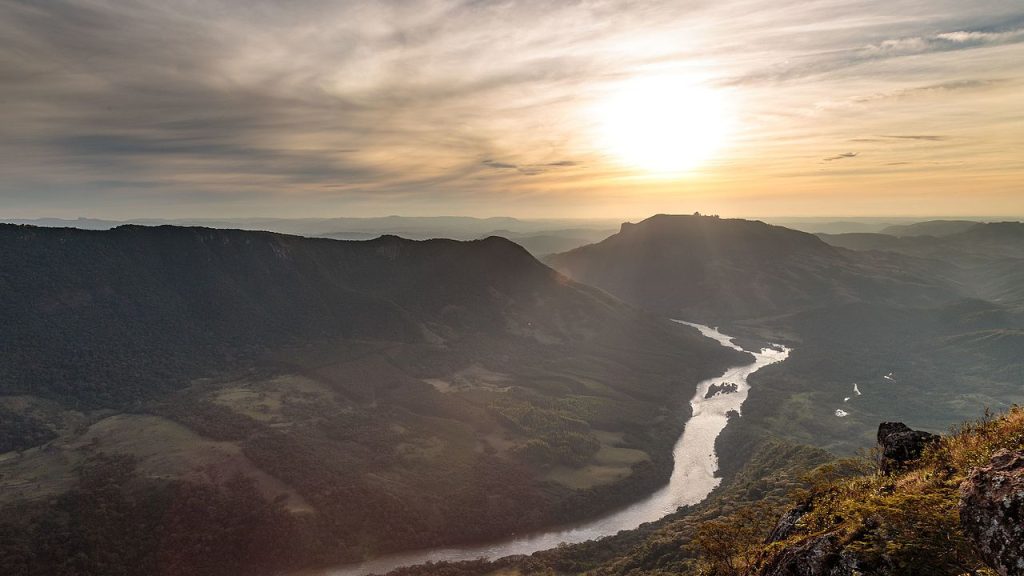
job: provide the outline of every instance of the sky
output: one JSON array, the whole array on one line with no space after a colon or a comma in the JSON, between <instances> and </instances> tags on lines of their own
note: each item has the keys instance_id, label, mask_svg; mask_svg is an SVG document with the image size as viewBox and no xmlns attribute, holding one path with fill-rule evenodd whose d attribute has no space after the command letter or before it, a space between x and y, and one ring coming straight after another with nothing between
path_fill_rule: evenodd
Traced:
<instances>
[{"instance_id":1,"label":"sky","mask_svg":"<svg viewBox=\"0 0 1024 576\"><path fill-rule=\"evenodd\" d=\"M654 213L703 211L735 216L1024 216L1024 3L1020 0L755 0L595 1L379 0L373 2L170 0L0 0L0 217L284 217L414 215L634 218Z\"/></svg>"}]
</instances>

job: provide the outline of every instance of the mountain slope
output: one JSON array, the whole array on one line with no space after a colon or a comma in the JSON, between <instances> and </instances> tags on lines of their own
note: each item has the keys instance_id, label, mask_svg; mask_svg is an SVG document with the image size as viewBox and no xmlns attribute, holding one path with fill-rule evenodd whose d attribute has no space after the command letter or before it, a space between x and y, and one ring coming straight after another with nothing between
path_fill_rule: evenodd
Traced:
<instances>
[{"instance_id":1,"label":"mountain slope","mask_svg":"<svg viewBox=\"0 0 1024 576\"><path fill-rule=\"evenodd\" d=\"M236 355L256 356L269 347L334 338L390 341L410 344L456 340L472 334L502 332L555 343L584 338L612 316L627 314L622 307L580 285L568 285L513 243L495 237L471 243L444 241L414 242L386 236L370 242L340 242L229 230L123 227L105 233L6 226L0 228L0 281L6 296L0 305L6 321L0 328L0 352L19 361L4 365L2 390L13 394L30 384L35 392L51 383L75 381L82 385L99 382L108 388L140 377L162 387L175 378L189 376L198 363L220 364Z\"/></svg>"},{"instance_id":2,"label":"mountain slope","mask_svg":"<svg viewBox=\"0 0 1024 576\"><path fill-rule=\"evenodd\" d=\"M151 510L127 513L117 522L158 522L167 516L164 482L177 482L201 491L237 474L250 478L261 496L284 507L299 523L287 529L306 563L351 560L391 550L489 538L594 514L633 499L661 483L671 470L671 447L687 417L686 403L698 381L744 359L687 328L637 311L600 291L571 282L505 239L411 241L393 237L353 243L232 230L126 226L105 232L0 225L1 353L8 361L0 369L0 413L17 415L0 423L0 437L11 451L0 458L0 506L32 507L25 520L69 506L80 512L81 472L97 462L126 498L141 485L163 494ZM252 497L234 484L209 494L210 498ZM181 526L193 534L205 526ZM71 529L68 538L88 537Z\"/></svg>"},{"instance_id":3,"label":"mountain slope","mask_svg":"<svg viewBox=\"0 0 1024 576\"><path fill-rule=\"evenodd\" d=\"M813 235L754 221L698 216L657 215L634 225L625 223L619 233L599 243L549 257L546 262L577 280L600 287L619 297L658 312L693 318L747 318L776 315L867 300L892 303L927 303L944 301L952 296L952 290L932 274L934 263L889 255L857 253L830 246Z\"/></svg>"}]
</instances>

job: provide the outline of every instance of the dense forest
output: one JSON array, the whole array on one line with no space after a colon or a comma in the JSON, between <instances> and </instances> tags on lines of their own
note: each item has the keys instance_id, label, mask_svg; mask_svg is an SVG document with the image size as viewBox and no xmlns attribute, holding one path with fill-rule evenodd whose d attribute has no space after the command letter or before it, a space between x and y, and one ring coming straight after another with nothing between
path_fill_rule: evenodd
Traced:
<instances>
[{"instance_id":1,"label":"dense forest","mask_svg":"<svg viewBox=\"0 0 1024 576\"><path fill-rule=\"evenodd\" d=\"M306 552L301 522L287 512L280 501L266 501L250 479L238 476L215 482L156 482L140 478L130 457L98 455L85 460L76 470L76 479L70 490L47 504L27 503L9 511L0 522L0 563L6 574L32 575L75 574L161 574L174 575L273 574L298 562Z\"/></svg>"},{"instance_id":2,"label":"dense forest","mask_svg":"<svg viewBox=\"0 0 1024 576\"><path fill-rule=\"evenodd\" d=\"M231 555L266 536L244 531L244 509L261 510L282 535L270 567L351 561L396 550L484 540L601 513L651 491L668 478L671 448L688 416L687 403L697 382L745 359L687 327L653 317L594 289L573 283L506 239L409 241L394 237L352 242L230 230L128 226L106 231L0 226L0 286L3 290L0 353L12 361L0 365L0 414L13 415L0 423L0 506L6 518L26 518L27 526L13 525L19 567L54 574L82 573L73 565L35 564L48 551L66 556L46 534L59 529L83 561L108 573L134 573L163 543L139 541L139 549L107 550L116 539L75 542L77 527L99 521L121 534L166 531L184 559L192 555L183 530L209 531L210 565L183 567L177 573L251 574L247 564L229 570ZM157 530L179 498L215 502L220 516L204 517L183 509L179 519ZM212 537L223 529L239 540ZM107 509L119 520L91 515ZM101 507L84 504L103 497ZM57 518L64 528L45 525Z\"/></svg>"}]
</instances>

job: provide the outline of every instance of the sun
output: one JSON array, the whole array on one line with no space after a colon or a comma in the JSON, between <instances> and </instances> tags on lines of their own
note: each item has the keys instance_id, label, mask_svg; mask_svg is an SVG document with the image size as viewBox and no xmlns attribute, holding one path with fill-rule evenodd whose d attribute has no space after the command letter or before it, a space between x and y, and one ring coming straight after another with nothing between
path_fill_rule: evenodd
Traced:
<instances>
[{"instance_id":1,"label":"sun","mask_svg":"<svg viewBox=\"0 0 1024 576\"><path fill-rule=\"evenodd\" d=\"M630 80L616 87L595 108L598 144L603 150L628 167L656 176L676 176L692 171L704 164L726 145L734 130L735 116L728 93L675 76L657 76Z\"/></svg>"}]
</instances>

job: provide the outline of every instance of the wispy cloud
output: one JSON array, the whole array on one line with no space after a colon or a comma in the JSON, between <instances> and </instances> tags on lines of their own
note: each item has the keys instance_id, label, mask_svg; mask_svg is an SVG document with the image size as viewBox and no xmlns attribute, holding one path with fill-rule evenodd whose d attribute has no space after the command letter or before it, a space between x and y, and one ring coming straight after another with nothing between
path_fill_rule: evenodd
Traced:
<instances>
[{"instance_id":1,"label":"wispy cloud","mask_svg":"<svg viewBox=\"0 0 1024 576\"><path fill-rule=\"evenodd\" d=\"M732 84L746 84L770 81L784 81L830 73L874 62L906 57L1024 43L1024 27L1000 32L990 32L975 30L960 30L929 35L892 38L859 47L806 54L733 79ZM959 81L934 86L926 89L954 89L974 87L970 82L962 85Z\"/></svg>"},{"instance_id":2,"label":"wispy cloud","mask_svg":"<svg viewBox=\"0 0 1024 576\"><path fill-rule=\"evenodd\" d=\"M882 136L871 137L853 138L849 140L850 142L863 143L869 143L890 142L894 140L899 141L914 141L937 142L947 140L948 136L938 135L880 135Z\"/></svg>"},{"instance_id":3,"label":"wispy cloud","mask_svg":"<svg viewBox=\"0 0 1024 576\"><path fill-rule=\"evenodd\" d=\"M501 170L513 170L524 175L531 176L541 174L554 169L568 168L578 166L578 162L568 160L564 160L549 162L538 164L525 164L523 165L505 162L500 162L488 159L481 162L485 167Z\"/></svg>"},{"instance_id":4,"label":"wispy cloud","mask_svg":"<svg viewBox=\"0 0 1024 576\"><path fill-rule=\"evenodd\" d=\"M889 99L901 99L919 97L924 95L987 89L1005 83L1006 79L964 79L934 84L906 88L854 98L853 102L859 104L866 104Z\"/></svg>"},{"instance_id":5,"label":"wispy cloud","mask_svg":"<svg viewBox=\"0 0 1024 576\"><path fill-rule=\"evenodd\" d=\"M946 140L947 137L939 135L886 135L881 138L904 140L931 141L939 141Z\"/></svg>"},{"instance_id":6,"label":"wispy cloud","mask_svg":"<svg viewBox=\"0 0 1024 576\"><path fill-rule=\"evenodd\" d=\"M848 152L844 153L841 153L835 156L827 157L822 160L825 162L829 162L846 159L851 159L856 157L860 154L856 152Z\"/></svg>"}]
</instances>

